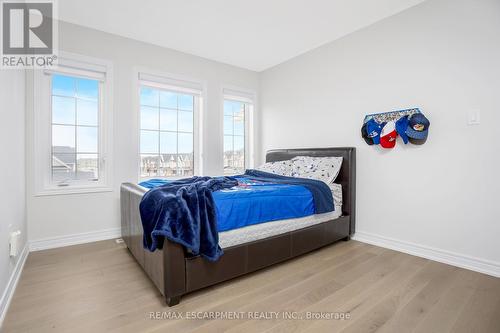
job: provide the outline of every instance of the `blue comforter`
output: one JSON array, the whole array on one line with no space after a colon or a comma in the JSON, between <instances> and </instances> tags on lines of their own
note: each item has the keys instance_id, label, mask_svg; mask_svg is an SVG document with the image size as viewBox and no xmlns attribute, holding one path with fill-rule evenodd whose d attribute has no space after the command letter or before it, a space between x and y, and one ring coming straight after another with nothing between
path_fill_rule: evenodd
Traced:
<instances>
[{"instance_id":1,"label":"blue comforter","mask_svg":"<svg viewBox=\"0 0 500 333\"><path fill-rule=\"evenodd\" d=\"M141 203L141 216L144 228L144 246L152 251L162 247L164 237L183 245L195 254L200 254L210 260L216 260L223 253L218 244L218 231L226 231L250 225L289 218L297 218L319 213L334 211L332 194L328 186L320 181L280 176L255 170L247 170L244 175L220 178L196 177L180 181L152 180L139 184L152 190L146 193ZM178 206L184 207L180 212Z\"/></svg>"},{"instance_id":2,"label":"blue comforter","mask_svg":"<svg viewBox=\"0 0 500 333\"><path fill-rule=\"evenodd\" d=\"M334 211L333 196L331 190L324 182L317 180L282 176L256 170L250 169L245 171L245 176L255 180L283 184L305 186L311 193L314 199L315 213L318 214Z\"/></svg>"},{"instance_id":3,"label":"blue comforter","mask_svg":"<svg viewBox=\"0 0 500 333\"><path fill-rule=\"evenodd\" d=\"M216 208L217 220L217 230L221 232L256 224L286 219L298 218L308 216L314 214L315 210L314 201L312 194L307 188L297 185L282 184L271 182L266 182L242 176L235 177L238 181L238 186L229 189L225 189L213 193Z\"/></svg>"}]
</instances>

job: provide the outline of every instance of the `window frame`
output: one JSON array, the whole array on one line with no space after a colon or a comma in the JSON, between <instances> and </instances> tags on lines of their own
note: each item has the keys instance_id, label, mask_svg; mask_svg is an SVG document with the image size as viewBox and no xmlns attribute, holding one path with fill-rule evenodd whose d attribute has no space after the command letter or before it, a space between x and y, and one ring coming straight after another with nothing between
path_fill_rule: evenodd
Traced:
<instances>
[{"instance_id":1,"label":"window frame","mask_svg":"<svg viewBox=\"0 0 500 333\"><path fill-rule=\"evenodd\" d=\"M113 70L111 62L104 60L66 52L60 52L57 67L45 70L34 70L33 74L34 148L34 196L103 192L112 191L112 136L113 105L112 96ZM52 176L52 78L53 74L58 74L73 77L99 80L99 89L98 140L98 163L99 177L97 181L89 180L75 180L67 182L53 182Z\"/></svg>"},{"instance_id":2,"label":"window frame","mask_svg":"<svg viewBox=\"0 0 500 333\"><path fill-rule=\"evenodd\" d=\"M240 102L245 104L244 122L245 120L244 147L245 150L244 155L245 160L244 169L254 168L254 152L255 146L254 137L254 126L255 112L257 100L257 95L255 91L239 87L228 85L222 85L221 92L221 124L222 132L221 130L222 146L222 174L227 176L238 174L224 174L224 101L228 100Z\"/></svg>"},{"instance_id":3,"label":"window frame","mask_svg":"<svg viewBox=\"0 0 500 333\"><path fill-rule=\"evenodd\" d=\"M152 179L163 179L174 180L189 177L187 176L178 176L170 177L160 176L142 177L141 172L141 105L140 97L141 88L144 87L177 93L194 95L193 107L193 175L201 175L203 171L203 152L202 129L203 111L206 106L206 83L200 80L168 73L160 72L141 67L137 67L134 71L135 78L134 83L135 98L134 107L136 112L137 146L136 156L137 158L137 182L146 181Z\"/></svg>"}]
</instances>

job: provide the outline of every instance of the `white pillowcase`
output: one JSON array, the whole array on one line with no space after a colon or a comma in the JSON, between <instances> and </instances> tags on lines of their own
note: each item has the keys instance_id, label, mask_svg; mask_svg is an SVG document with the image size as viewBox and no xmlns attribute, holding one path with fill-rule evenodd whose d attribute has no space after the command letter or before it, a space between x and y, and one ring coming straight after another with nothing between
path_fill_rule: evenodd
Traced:
<instances>
[{"instance_id":1,"label":"white pillowcase","mask_svg":"<svg viewBox=\"0 0 500 333\"><path fill-rule=\"evenodd\" d=\"M328 184L330 184L334 182L338 175L342 164L342 157L320 157L298 156L291 160L293 165L292 176L296 177L320 180Z\"/></svg>"},{"instance_id":2,"label":"white pillowcase","mask_svg":"<svg viewBox=\"0 0 500 333\"><path fill-rule=\"evenodd\" d=\"M256 168L256 170L271 173L278 175L286 176L291 177L293 169L292 162L291 160L283 160L285 161L269 162L268 162Z\"/></svg>"}]
</instances>

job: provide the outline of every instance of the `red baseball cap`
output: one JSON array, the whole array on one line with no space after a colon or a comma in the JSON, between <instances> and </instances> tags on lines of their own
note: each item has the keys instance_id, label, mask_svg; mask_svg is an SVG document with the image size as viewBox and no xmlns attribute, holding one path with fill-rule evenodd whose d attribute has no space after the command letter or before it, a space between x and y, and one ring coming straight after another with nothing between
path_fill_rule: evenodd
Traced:
<instances>
[{"instance_id":1,"label":"red baseball cap","mask_svg":"<svg viewBox=\"0 0 500 333\"><path fill-rule=\"evenodd\" d=\"M396 144L397 132L395 127L395 123L394 121L390 121L385 124L385 125L382 130L380 136L380 145L384 148L394 148Z\"/></svg>"}]
</instances>

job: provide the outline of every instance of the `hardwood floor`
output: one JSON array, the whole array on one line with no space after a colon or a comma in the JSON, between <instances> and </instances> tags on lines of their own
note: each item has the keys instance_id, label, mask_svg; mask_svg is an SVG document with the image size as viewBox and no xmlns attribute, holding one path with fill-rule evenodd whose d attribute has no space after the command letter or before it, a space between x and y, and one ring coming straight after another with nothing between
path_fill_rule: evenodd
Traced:
<instances>
[{"instance_id":1,"label":"hardwood floor","mask_svg":"<svg viewBox=\"0 0 500 333\"><path fill-rule=\"evenodd\" d=\"M353 241L339 243L275 266L183 297L179 305L171 308L166 307L162 297L124 246L113 241L103 241L94 243L30 253L15 294L4 323L3 331L10 332L280 332L500 332L500 279L393 251ZM185 319L189 316L205 316L210 315L241 315L240 319L227 320L199 318ZM333 316L348 313L349 319L306 319L306 315ZM287 316L302 316L303 320L283 318ZM269 319L256 318L266 315Z\"/></svg>"}]
</instances>

